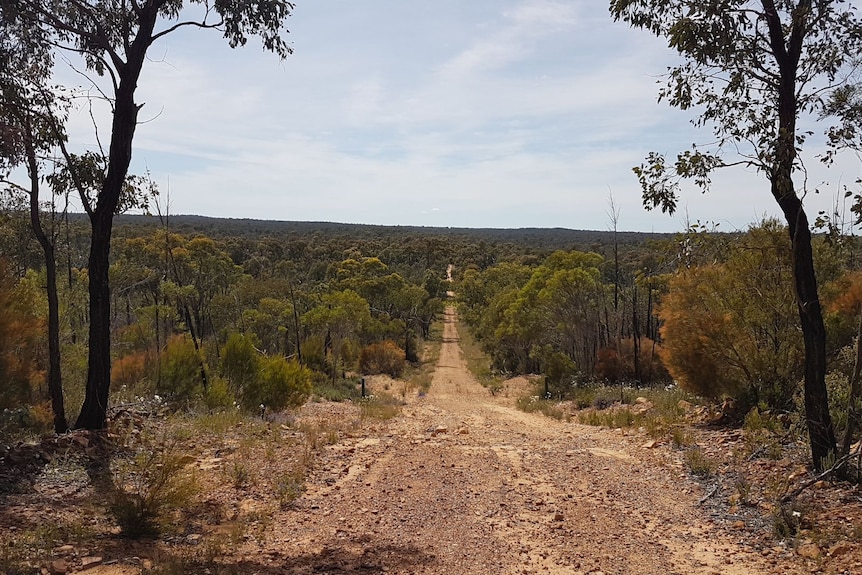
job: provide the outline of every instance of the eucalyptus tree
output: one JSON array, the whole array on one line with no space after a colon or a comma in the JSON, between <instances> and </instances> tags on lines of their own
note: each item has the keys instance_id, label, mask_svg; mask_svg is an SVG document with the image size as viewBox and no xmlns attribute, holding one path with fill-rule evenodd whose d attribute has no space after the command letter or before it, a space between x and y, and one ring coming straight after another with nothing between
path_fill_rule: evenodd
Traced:
<instances>
[{"instance_id":1,"label":"eucalyptus tree","mask_svg":"<svg viewBox=\"0 0 862 575\"><path fill-rule=\"evenodd\" d=\"M55 253L57 228L52 220L47 228L43 223L41 190L46 171L51 172L51 160L44 157L65 138L62 128L68 101L49 85L53 56L49 46L40 39L36 29L29 23L17 21L4 10L0 15L0 183L13 192L22 192L28 201L30 228L41 249L46 272L48 353L47 385L52 406L55 433L63 433L68 429L63 395L61 374L59 300L57 289L57 273ZM22 185L10 176L16 167L23 167L26 174L26 184Z\"/></svg>"},{"instance_id":2,"label":"eucalyptus tree","mask_svg":"<svg viewBox=\"0 0 862 575\"><path fill-rule=\"evenodd\" d=\"M804 400L813 464L819 470L836 450L835 435L828 408L826 384L826 336L813 261L810 224L802 201L806 192L800 151L815 134L799 124L846 115L846 108L828 106L830 96L852 79L854 60L862 50L862 23L852 3L840 0L610 0L611 16L664 38L684 59L670 68L658 98L677 108L694 111L693 125L711 129L717 143L709 152L696 148L680 153L671 165L661 154L650 153L644 163L634 169L642 188L645 207L673 213L677 206L681 178L690 178L702 189L709 189L711 173L716 169L740 163L763 173L787 223L792 247L793 284L804 342Z\"/></svg>"},{"instance_id":3,"label":"eucalyptus tree","mask_svg":"<svg viewBox=\"0 0 862 575\"><path fill-rule=\"evenodd\" d=\"M96 196L90 201L83 199L83 207L91 221L91 241L88 261L90 313L88 372L85 398L76 426L94 429L104 427L110 387L110 317L109 256L114 214L117 210L132 158L133 142L141 106L134 100L139 80L150 48L159 40L184 28L214 29L222 33L231 47L244 46L251 35L259 36L265 49L285 59L292 50L285 39L285 23L295 5L287 0L249 0L241 2L198 0L126 0L119 2L108 0L2 0L3 17L26 23L39 29L44 41L56 50L79 55L90 72L107 77L109 86L105 94L111 102L111 125L106 168Z\"/></svg>"}]
</instances>

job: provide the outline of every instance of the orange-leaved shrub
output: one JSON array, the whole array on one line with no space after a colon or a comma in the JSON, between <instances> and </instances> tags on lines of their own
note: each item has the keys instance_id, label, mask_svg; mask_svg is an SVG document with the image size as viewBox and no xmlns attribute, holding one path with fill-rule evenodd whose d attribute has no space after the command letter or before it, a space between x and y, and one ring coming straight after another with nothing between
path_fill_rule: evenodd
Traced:
<instances>
[{"instance_id":1,"label":"orange-leaved shrub","mask_svg":"<svg viewBox=\"0 0 862 575\"><path fill-rule=\"evenodd\" d=\"M406 364L406 359L405 352L389 339L385 341L371 344L363 348L360 354L359 363L360 371L365 374L387 374L394 378L400 377Z\"/></svg>"},{"instance_id":2,"label":"orange-leaved shrub","mask_svg":"<svg viewBox=\"0 0 862 575\"><path fill-rule=\"evenodd\" d=\"M4 262L0 259L0 409L19 407L35 400L35 392L44 380L44 361L39 344L44 337L44 321L37 314L37 296L32 282L18 281L8 272Z\"/></svg>"},{"instance_id":3,"label":"orange-leaved shrub","mask_svg":"<svg viewBox=\"0 0 862 575\"><path fill-rule=\"evenodd\" d=\"M743 408L761 403L773 408L790 409L801 378L803 347L799 326L799 318L793 294L789 239L786 229L773 220L751 229L733 244L725 262L682 270L670 280L669 289L658 309L658 316L663 321L661 357L669 372L686 391L710 398L731 397Z\"/></svg>"}]
</instances>

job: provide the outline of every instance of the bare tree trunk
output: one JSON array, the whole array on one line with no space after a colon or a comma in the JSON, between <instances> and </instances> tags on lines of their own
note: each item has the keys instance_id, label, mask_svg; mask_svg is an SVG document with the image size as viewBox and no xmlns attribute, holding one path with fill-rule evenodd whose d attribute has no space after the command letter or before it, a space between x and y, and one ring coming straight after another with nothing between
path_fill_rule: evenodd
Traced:
<instances>
[{"instance_id":1,"label":"bare tree trunk","mask_svg":"<svg viewBox=\"0 0 862 575\"><path fill-rule=\"evenodd\" d=\"M46 285L48 305L48 349L49 361L47 381L52 407L54 429L56 434L65 433L69 427L66 419L62 384L60 338L59 333L59 301L57 289L57 273L54 241L46 234L42 225L39 204L39 173L35 150L29 137L25 137L25 149L28 161L28 170L31 184L29 201L31 226L34 234L43 251L46 270Z\"/></svg>"},{"instance_id":2,"label":"bare tree trunk","mask_svg":"<svg viewBox=\"0 0 862 575\"><path fill-rule=\"evenodd\" d=\"M794 15L799 17L790 30L789 37L785 42L785 31L773 0L762 0L769 31L770 43L780 74L780 83L778 97L778 129L774 146L774 164L769 176L772 194L785 216L791 240L794 289L800 317L805 352L804 367L804 399L813 466L818 471L823 469L824 463L836 453L836 439L828 407L828 394L825 383L826 366L826 334L818 292L813 256L809 223L801 201L796 193L792 179L796 158L796 119L798 111L796 92L796 76L807 30L804 24L811 10L811 0L802 0L794 10Z\"/></svg>"}]
</instances>

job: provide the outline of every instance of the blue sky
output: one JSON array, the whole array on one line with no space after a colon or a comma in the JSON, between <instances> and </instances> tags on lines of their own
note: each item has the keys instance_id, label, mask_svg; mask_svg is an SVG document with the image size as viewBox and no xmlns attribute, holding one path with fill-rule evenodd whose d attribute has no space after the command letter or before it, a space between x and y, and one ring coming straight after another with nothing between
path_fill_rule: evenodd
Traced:
<instances>
[{"instance_id":1,"label":"blue sky","mask_svg":"<svg viewBox=\"0 0 862 575\"><path fill-rule=\"evenodd\" d=\"M711 193L685 192L678 217L643 211L637 182L631 170L650 150L672 154L696 142L709 142L710 133L695 131L689 124L690 115L656 103L657 80L675 58L661 40L610 19L606 2L582 0L487 0L393 1L299 0L288 25L294 53L286 62L262 51L253 38L244 49L231 50L216 31L187 30L165 38L153 46L139 85L137 100L143 104L135 144L133 171L149 170L175 214L424 226L607 228L610 193L620 210L619 229L646 231L679 231L686 219L719 222L722 230L741 228L765 215L778 214L764 180L740 168L718 175ZM859 174L859 161L849 157L828 175L810 159L809 186L827 179L851 184ZM82 146L94 145L89 111L84 107L72 117L73 142ZM834 186L805 199L811 213L828 208L834 196ZM99 134L107 141L106 123Z\"/></svg>"}]
</instances>

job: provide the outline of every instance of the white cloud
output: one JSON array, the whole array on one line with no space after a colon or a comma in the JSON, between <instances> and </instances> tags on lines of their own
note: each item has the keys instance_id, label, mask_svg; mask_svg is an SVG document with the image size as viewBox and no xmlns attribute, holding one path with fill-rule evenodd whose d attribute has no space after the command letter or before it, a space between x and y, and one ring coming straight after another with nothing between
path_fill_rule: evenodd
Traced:
<instances>
[{"instance_id":1,"label":"white cloud","mask_svg":"<svg viewBox=\"0 0 862 575\"><path fill-rule=\"evenodd\" d=\"M243 50L229 50L216 32L188 31L156 44L140 83L138 102L145 102L136 138L134 170L150 169L164 189L170 186L173 212L221 216L401 224L510 227L547 226L605 229L609 188L621 206L621 227L632 229L678 230L680 220L644 212L632 168L651 150L669 153L710 136L697 133L687 124L688 115L655 103L656 78L674 58L661 41L610 20L605 4L543 0L445 0L432 5L411 0L396 3L372 0L361 5L342 0L300 3L289 26L296 53L283 64L251 43ZM739 228L773 207L761 180L746 174L721 175L712 194L686 193L682 201L692 219L717 219ZM93 143L86 109L73 118L78 143Z\"/></svg>"}]
</instances>

